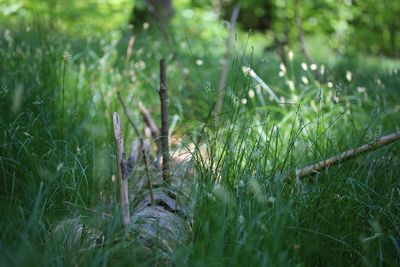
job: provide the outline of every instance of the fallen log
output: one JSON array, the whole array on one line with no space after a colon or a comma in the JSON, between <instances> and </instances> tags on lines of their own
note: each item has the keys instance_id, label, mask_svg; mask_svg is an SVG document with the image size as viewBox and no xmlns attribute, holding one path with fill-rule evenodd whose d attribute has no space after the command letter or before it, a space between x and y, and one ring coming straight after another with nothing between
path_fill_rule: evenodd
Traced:
<instances>
[{"instance_id":1,"label":"fallen log","mask_svg":"<svg viewBox=\"0 0 400 267\"><path fill-rule=\"evenodd\" d=\"M119 93L118 96L125 113L139 140L132 144L131 156L125 161L121 125L119 115L114 112L114 129L117 153L117 163L120 180L120 198L121 220L127 236L132 237L141 244L144 250L161 252L161 260L166 263L170 262L173 253L188 241L191 228L191 214L188 208L189 199L182 191L182 186L191 187L186 176L187 172L171 172L168 138L168 99L166 83L166 71L165 60L160 60L160 94L162 126L159 134L161 141L161 152L163 159L162 173L156 168L151 168L147 160L144 142L137 127L130 116L126 104ZM138 148L142 151L145 175L131 175L136 177L135 181L138 185L133 193L134 199L130 202L127 196L128 178L134 171L137 155L134 150ZM145 123L156 129L155 123L145 119ZM133 208L129 209L129 203Z\"/></svg>"}]
</instances>

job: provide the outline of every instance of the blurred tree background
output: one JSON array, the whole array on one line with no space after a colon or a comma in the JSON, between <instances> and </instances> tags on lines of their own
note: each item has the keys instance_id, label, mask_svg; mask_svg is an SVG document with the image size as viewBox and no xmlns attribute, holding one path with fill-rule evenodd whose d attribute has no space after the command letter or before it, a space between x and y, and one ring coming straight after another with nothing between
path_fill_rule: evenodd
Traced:
<instances>
[{"instance_id":1,"label":"blurred tree background","mask_svg":"<svg viewBox=\"0 0 400 267\"><path fill-rule=\"evenodd\" d=\"M336 52L343 54L360 52L395 57L399 56L400 35L397 25L400 12L400 1L352 0L330 0L300 1L299 6L301 18L301 29L296 24L296 0L241 0L237 1L227 0L165 0L161 1L145 0L90 0L86 1L74 0L65 1L61 0L49 0L45 1L29 0L2 0L0 4L0 18L9 20L26 21L54 19L60 27L73 33L95 33L100 34L119 27L123 29L129 22L133 25L140 25L146 21L150 22L175 20L177 24L184 23L181 16L193 12L210 12L217 17L228 20L234 5L239 4L241 9L238 22L242 30L257 32L264 35L266 49L282 46L287 46L293 49L297 47L299 30L304 30L307 41L313 50L318 50L318 47L329 48Z\"/></svg>"}]
</instances>

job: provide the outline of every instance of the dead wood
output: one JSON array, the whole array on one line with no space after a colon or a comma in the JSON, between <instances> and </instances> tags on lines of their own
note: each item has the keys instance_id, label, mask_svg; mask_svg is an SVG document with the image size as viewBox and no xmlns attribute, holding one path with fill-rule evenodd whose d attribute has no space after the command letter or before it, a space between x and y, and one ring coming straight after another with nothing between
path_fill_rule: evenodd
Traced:
<instances>
[{"instance_id":1,"label":"dead wood","mask_svg":"<svg viewBox=\"0 0 400 267\"><path fill-rule=\"evenodd\" d=\"M152 138L153 138L156 143L157 147L157 154L154 166L159 169L161 157L161 148L160 131L147 108L143 105L141 101L138 102L138 107L145 123L150 130Z\"/></svg>"},{"instance_id":2,"label":"dead wood","mask_svg":"<svg viewBox=\"0 0 400 267\"><path fill-rule=\"evenodd\" d=\"M120 201L121 217L121 221L124 227L126 234L128 230L130 223L129 205L128 188L128 181L127 176L124 159L124 147L123 136L121 128L121 123L119 114L116 112L113 113L113 118L114 134L117 153L116 157L118 177L119 181L120 193Z\"/></svg>"},{"instance_id":3,"label":"dead wood","mask_svg":"<svg viewBox=\"0 0 400 267\"><path fill-rule=\"evenodd\" d=\"M389 134L381 137L374 143L368 144L364 144L356 148L351 149L344 152L338 155L331 157L301 168L295 170L297 182L298 181L307 176L315 175L322 170L333 166L345 161L349 160L360 155L370 151L375 150L398 140L400 140L400 131L395 133Z\"/></svg>"},{"instance_id":4,"label":"dead wood","mask_svg":"<svg viewBox=\"0 0 400 267\"><path fill-rule=\"evenodd\" d=\"M129 112L122 97L118 91L117 93L118 97L130 124L134 130L136 134L139 139L141 152L142 152L143 162L144 162L147 179L147 183L149 191L150 197L153 200L152 184L150 180L150 177L148 167L147 152L146 154L145 145L143 139L137 127L133 121L129 114ZM129 159L130 163L131 159Z\"/></svg>"},{"instance_id":5,"label":"dead wood","mask_svg":"<svg viewBox=\"0 0 400 267\"><path fill-rule=\"evenodd\" d=\"M170 162L169 147L169 138L168 107L168 98L167 85L166 70L166 66L165 59L160 59L160 87L159 91L161 107L161 133L160 138L162 151L161 152L163 160L162 163L162 175L165 182L169 181L170 175L169 160Z\"/></svg>"}]
</instances>

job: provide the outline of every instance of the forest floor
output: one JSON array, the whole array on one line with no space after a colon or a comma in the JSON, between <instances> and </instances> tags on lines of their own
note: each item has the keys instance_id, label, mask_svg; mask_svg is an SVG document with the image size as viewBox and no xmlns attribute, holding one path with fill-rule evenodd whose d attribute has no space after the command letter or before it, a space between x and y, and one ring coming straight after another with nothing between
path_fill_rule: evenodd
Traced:
<instances>
[{"instance_id":1,"label":"forest floor","mask_svg":"<svg viewBox=\"0 0 400 267\"><path fill-rule=\"evenodd\" d=\"M0 266L50 266L161 265L162 253L156 249L144 254L134 237L121 240L121 229L112 117L113 111L124 112L116 94L121 93L134 120L143 133L144 127L137 103L141 100L160 126L159 81L159 58L166 56L168 77L171 151L189 150L193 155L193 171L189 175L193 185L187 207L193 219L188 239L170 254L171 265L183 266L399 266L400 259L400 143L394 143L304 178L300 188L293 175L286 176L297 168L332 156L365 143L373 143L382 135L399 131L400 111L400 60L366 56L345 56L332 52L322 55L311 47L316 63L305 63L302 55L288 51L287 62L283 64L275 51L264 52L261 35L239 34L234 42L227 71L224 104L220 116L212 113L219 91L218 86L227 35L203 30L208 26L200 24L175 35L172 44L150 26L101 38L94 36L74 36L41 26L22 26L0 30L0 104L0 193ZM121 115L126 145L136 138L125 117ZM129 181L133 188L144 170L139 167ZM242 70L250 66L260 81ZM276 98L264 89L262 81L272 90ZM61 235L55 230L61 225L67 225ZM174 57L168 52L172 48L176 51ZM138 199L133 193L131 205Z\"/></svg>"}]
</instances>

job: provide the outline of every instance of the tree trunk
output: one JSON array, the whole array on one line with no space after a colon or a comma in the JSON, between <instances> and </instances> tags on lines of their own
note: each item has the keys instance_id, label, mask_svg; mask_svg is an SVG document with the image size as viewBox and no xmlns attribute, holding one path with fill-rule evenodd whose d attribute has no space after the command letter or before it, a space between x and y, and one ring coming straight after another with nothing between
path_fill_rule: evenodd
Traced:
<instances>
[{"instance_id":1,"label":"tree trunk","mask_svg":"<svg viewBox=\"0 0 400 267\"><path fill-rule=\"evenodd\" d=\"M159 23L168 23L172 17L174 12L172 0L143 0L143 2L136 6L132 12L132 17L130 21L131 24L139 24L145 22L152 21L150 20L155 20Z\"/></svg>"}]
</instances>

